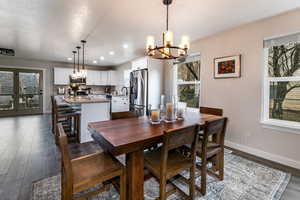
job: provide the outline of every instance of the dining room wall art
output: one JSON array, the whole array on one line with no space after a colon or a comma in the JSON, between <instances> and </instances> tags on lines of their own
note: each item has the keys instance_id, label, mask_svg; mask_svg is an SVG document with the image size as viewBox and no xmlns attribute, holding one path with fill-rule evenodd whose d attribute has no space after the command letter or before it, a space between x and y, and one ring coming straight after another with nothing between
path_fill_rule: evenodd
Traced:
<instances>
[{"instance_id":1,"label":"dining room wall art","mask_svg":"<svg viewBox=\"0 0 300 200\"><path fill-rule=\"evenodd\" d=\"M214 77L215 79L224 78L237 78L241 77L241 55L233 55L235 56L230 56L215 58L214 61Z\"/></svg>"}]
</instances>

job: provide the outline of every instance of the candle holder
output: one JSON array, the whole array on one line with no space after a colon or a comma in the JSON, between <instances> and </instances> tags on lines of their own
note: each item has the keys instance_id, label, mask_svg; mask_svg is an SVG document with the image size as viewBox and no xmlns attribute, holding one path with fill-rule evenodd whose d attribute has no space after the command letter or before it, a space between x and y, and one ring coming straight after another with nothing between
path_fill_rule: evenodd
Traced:
<instances>
[{"instance_id":1,"label":"candle holder","mask_svg":"<svg viewBox=\"0 0 300 200\"><path fill-rule=\"evenodd\" d=\"M180 102L178 102L178 106L176 112L177 121L178 120L184 120L184 114L186 111L186 107L187 107L186 103Z\"/></svg>"},{"instance_id":2,"label":"candle holder","mask_svg":"<svg viewBox=\"0 0 300 200\"><path fill-rule=\"evenodd\" d=\"M175 112L175 107L173 103L167 103L166 105L166 109L164 121L167 123L171 123L175 121L176 121Z\"/></svg>"},{"instance_id":3,"label":"candle holder","mask_svg":"<svg viewBox=\"0 0 300 200\"><path fill-rule=\"evenodd\" d=\"M151 124L160 124L161 120L161 115L160 110L151 110L150 113L150 120Z\"/></svg>"}]
</instances>

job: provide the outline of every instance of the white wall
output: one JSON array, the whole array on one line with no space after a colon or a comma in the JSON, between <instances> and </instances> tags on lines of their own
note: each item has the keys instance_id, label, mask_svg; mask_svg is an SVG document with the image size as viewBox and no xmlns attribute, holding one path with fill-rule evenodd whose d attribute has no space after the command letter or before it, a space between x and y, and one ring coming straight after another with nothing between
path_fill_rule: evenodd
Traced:
<instances>
[{"instance_id":1,"label":"white wall","mask_svg":"<svg viewBox=\"0 0 300 200\"><path fill-rule=\"evenodd\" d=\"M261 113L262 95L263 46L263 40L266 38L300 31L300 10L291 12L245 25L196 41L191 44L191 52L200 52L201 56L201 105L206 106L223 108L225 116L229 117L229 125L226 138L228 145L251 153L260 156L298 168L300 168L300 134L292 133L282 130L276 130L264 127L260 122ZM213 58L226 56L242 54L242 77L230 79L213 79ZM172 79L170 71L171 67L167 63L165 74L166 84L165 93L171 92L170 85Z\"/></svg>"}]
</instances>

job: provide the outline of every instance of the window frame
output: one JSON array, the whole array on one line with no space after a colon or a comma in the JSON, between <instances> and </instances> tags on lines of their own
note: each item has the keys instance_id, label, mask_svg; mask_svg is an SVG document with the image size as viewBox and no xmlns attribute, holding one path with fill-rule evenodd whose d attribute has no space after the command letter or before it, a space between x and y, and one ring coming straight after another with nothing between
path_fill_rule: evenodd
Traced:
<instances>
[{"instance_id":1,"label":"window frame","mask_svg":"<svg viewBox=\"0 0 300 200\"><path fill-rule=\"evenodd\" d=\"M178 85L185 85L198 84L199 86L199 105L200 107L201 93L201 86L202 88L201 79L201 63L200 58L199 60L195 60L183 62L184 63L186 63L198 61L200 62L200 80L198 81L186 81L178 80L178 64L173 64L173 85L174 85L173 89L173 93L177 100L178 101L179 101L178 94ZM199 108L191 107L187 107L187 110L191 112L199 112ZM181 62L180 64L182 64Z\"/></svg>"},{"instance_id":2,"label":"window frame","mask_svg":"<svg viewBox=\"0 0 300 200\"><path fill-rule=\"evenodd\" d=\"M294 81L300 81L300 77L269 77L268 64L268 54L269 48L264 48L263 51L263 77L262 82L263 80L262 100L262 104L261 123L266 126L263 127L274 129L277 130L282 130L300 134L299 129L300 131L300 122L296 122L285 120L273 119L269 117L270 111L269 113L270 93L270 83L273 82Z\"/></svg>"}]
</instances>

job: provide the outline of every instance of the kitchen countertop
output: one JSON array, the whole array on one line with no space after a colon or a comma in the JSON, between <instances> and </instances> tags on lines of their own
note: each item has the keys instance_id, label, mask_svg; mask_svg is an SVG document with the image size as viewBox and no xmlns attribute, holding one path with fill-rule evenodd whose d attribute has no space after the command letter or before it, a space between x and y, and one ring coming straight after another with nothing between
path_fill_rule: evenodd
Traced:
<instances>
[{"instance_id":1,"label":"kitchen countertop","mask_svg":"<svg viewBox=\"0 0 300 200\"><path fill-rule=\"evenodd\" d=\"M66 102L71 104L75 104L90 103L103 103L110 102L110 100L106 98L94 97L90 97L86 96L88 97L67 97L63 99Z\"/></svg>"}]
</instances>

